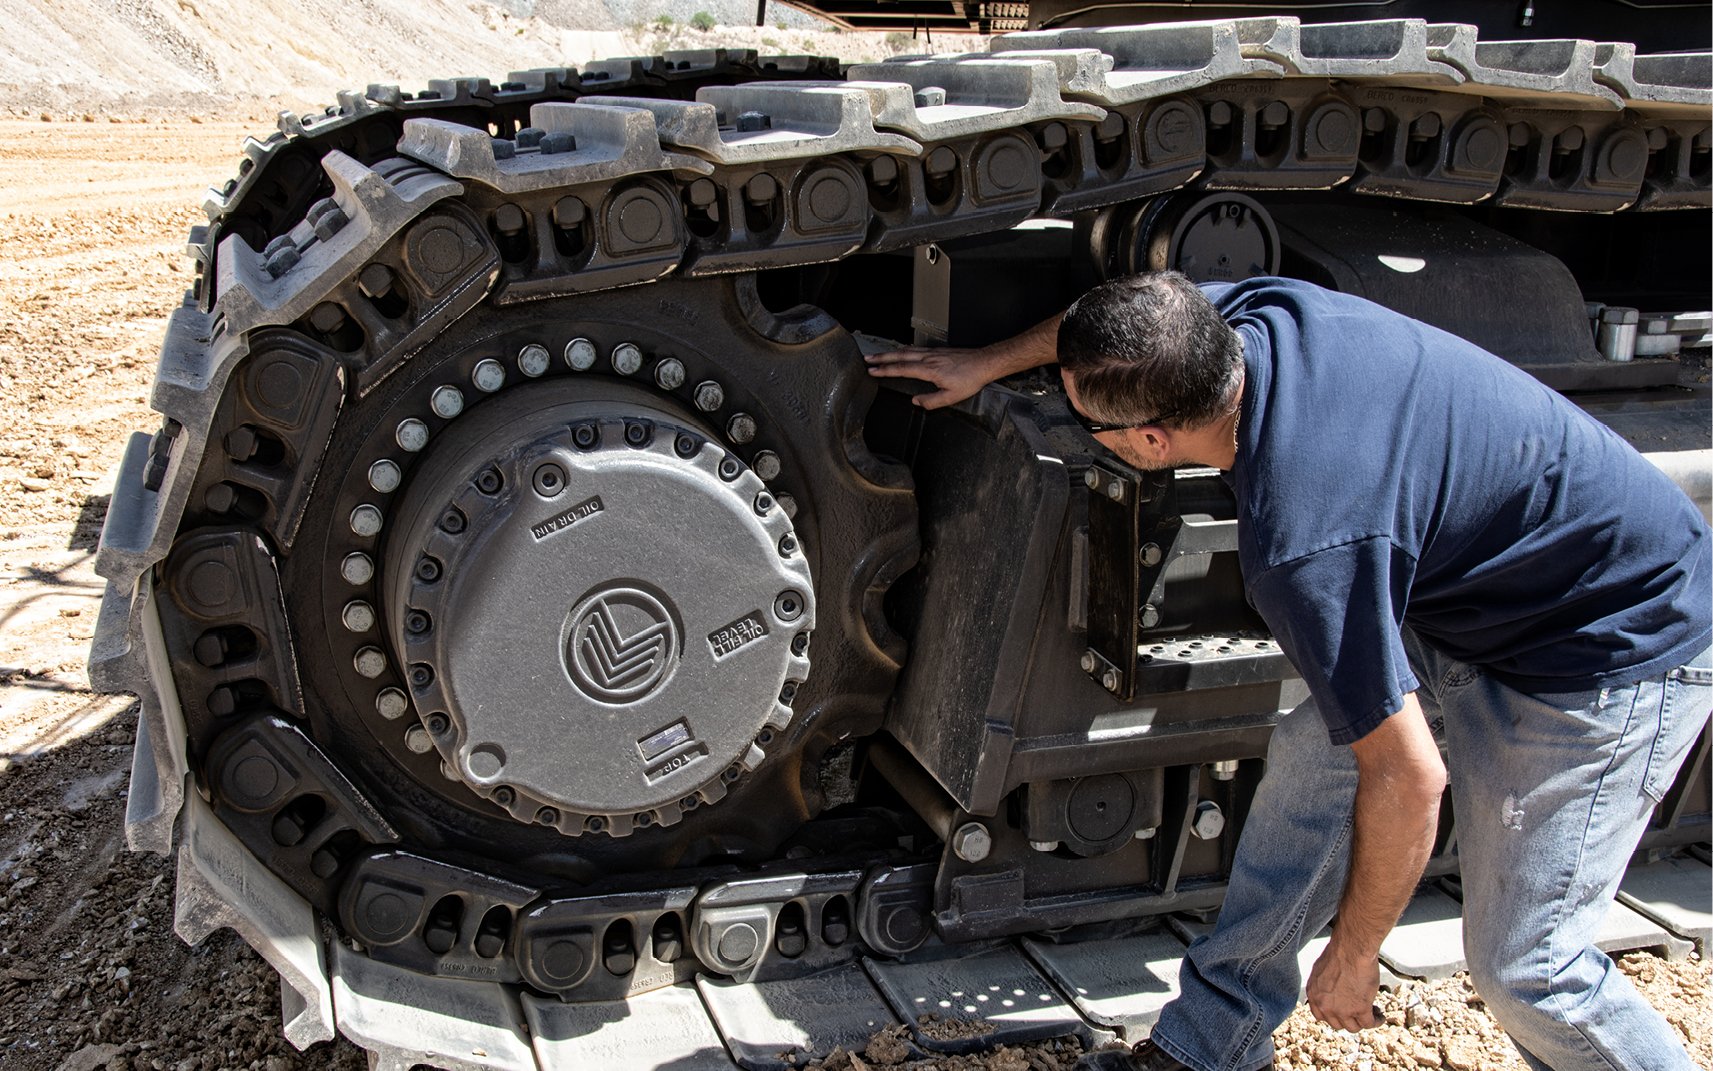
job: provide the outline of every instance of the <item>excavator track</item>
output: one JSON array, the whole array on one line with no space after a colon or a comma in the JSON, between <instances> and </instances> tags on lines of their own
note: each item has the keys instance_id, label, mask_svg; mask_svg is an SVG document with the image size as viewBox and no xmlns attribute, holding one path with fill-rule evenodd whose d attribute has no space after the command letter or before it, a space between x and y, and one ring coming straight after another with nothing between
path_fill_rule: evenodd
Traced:
<instances>
[{"instance_id":1,"label":"excavator track","mask_svg":"<svg viewBox=\"0 0 1713 1071\"><path fill-rule=\"evenodd\" d=\"M819 309L769 309L755 274L1001 232L1027 220L1115 209L1105 250L1117 268L1150 266L1118 208L1177 191L1345 190L1378 197L1588 213L1706 211L1710 194L1707 55L1637 56L1631 45L1580 41L1482 42L1472 27L1407 20L1317 26L1267 19L1011 34L982 54L861 64L717 51L436 83L417 95L377 86L255 142L190 239L199 282L170 320L153 399L164 426L130 440L96 562L108 584L90 663L93 682L143 699L126 830L132 849L179 853L178 933L189 941L232 927L281 973L286 1037L301 1047L343 1032L385 1068L647 1066L789 1066L901 1022L925 1054L1071 1034L1088 1043L1146 1030L1148 994L1169 983L1186 930L1121 931L1079 945L1033 936L942 946L930 942L939 841L902 816L840 812L822 774L878 728L906 653L881 604L919 555L910 473L869 450L860 430L874 395L850 336ZM590 524L620 487L663 481L630 533L693 529L717 506L724 559L774 571L753 615L701 624L716 665L738 648L771 651L773 669L729 686L749 704L704 742L673 725L640 739L650 788L557 781L551 723L483 722L484 697L518 679L500 644L482 674L448 664L443 631L468 618L526 632L537 621L448 580L486 552L462 536L508 522L527 485L546 498L567 472L597 489L530 530L517 555ZM667 596L637 585L587 595L610 633L584 685L618 695L645 663L637 622L687 630ZM968 1038L934 1030L933 1016L986 1023ZM1217 904L1168 887L1156 911ZM444 457L494 457L466 473ZM1684 778L1705 778L1706 743ZM511 429L557 427L551 441Z\"/></svg>"}]
</instances>

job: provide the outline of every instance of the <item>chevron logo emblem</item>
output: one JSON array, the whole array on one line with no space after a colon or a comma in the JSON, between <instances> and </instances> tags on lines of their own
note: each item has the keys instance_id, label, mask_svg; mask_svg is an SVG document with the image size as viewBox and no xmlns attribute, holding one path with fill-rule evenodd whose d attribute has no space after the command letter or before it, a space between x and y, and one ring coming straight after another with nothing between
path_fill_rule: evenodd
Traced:
<instances>
[{"instance_id":1,"label":"chevron logo emblem","mask_svg":"<svg viewBox=\"0 0 1713 1071\"><path fill-rule=\"evenodd\" d=\"M566 639L565 662L571 680L587 697L603 703L625 705L640 701L659 690L673 674L680 657L679 633L673 615L657 596L637 588L616 586L598 590L581 601L570 615Z\"/></svg>"}]
</instances>

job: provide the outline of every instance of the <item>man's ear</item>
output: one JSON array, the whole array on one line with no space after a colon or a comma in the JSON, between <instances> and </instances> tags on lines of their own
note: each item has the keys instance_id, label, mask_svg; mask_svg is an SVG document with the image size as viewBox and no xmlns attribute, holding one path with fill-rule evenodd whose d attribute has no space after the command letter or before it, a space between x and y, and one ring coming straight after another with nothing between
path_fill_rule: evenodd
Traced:
<instances>
[{"instance_id":1,"label":"man's ear","mask_svg":"<svg viewBox=\"0 0 1713 1071\"><path fill-rule=\"evenodd\" d=\"M1171 453L1171 444L1168 430L1156 425L1146 425L1139 428L1129 429L1127 433L1130 437L1132 447L1142 456L1162 465L1166 463Z\"/></svg>"}]
</instances>

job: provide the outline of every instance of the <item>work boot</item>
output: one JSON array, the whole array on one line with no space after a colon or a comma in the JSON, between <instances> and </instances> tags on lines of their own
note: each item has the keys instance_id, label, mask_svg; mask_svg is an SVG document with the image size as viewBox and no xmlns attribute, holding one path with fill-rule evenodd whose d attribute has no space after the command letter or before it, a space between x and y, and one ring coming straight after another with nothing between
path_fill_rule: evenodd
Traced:
<instances>
[{"instance_id":1,"label":"work boot","mask_svg":"<svg viewBox=\"0 0 1713 1071\"><path fill-rule=\"evenodd\" d=\"M1089 1053L1078 1061L1075 1071L1194 1071L1188 1066L1157 1047L1150 1040L1145 1040L1128 1051L1120 1049L1107 1049ZM1264 1066L1269 1069L1273 1067L1273 1061Z\"/></svg>"}]
</instances>

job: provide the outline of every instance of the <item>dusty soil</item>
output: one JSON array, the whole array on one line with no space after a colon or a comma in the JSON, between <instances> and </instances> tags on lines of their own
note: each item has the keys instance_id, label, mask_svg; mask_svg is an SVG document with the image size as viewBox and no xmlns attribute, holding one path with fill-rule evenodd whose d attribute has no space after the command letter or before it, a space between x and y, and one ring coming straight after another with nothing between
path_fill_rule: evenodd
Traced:
<instances>
[{"instance_id":1,"label":"dusty soil","mask_svg":"<svg viewBox=\"0 0 1713 1071\"><path fill-rule=\"evenodd\" d=\"M190 279L179 251L203 187L225 178L248 123L74 122L0 121L0 393L7 419L0 431L0 1066L22 1069L291 1069L363 1067L359 1050L342 1041L297 1054L279 1037L277 981L259 959L228 933L190 950L171 933L173 869L165 859L123 851L122 818L136 711L128 699L92 694L82 667L101 588L89 565L125 435L156 423L144 404L163 321ZM1282 1067L1473 1069L1522 1066L1474 993L1457 979L1384 996L1389 1025L1358 1037L1331 1033L1299 1012L1277 1034ZM1702 1066L1713 1064L1709 966L1632 956L1623 965L1685 1036ZM1055 1042L909 1066L954 1071L1063 1071L1078 1055L1074 1043ZM882 1037L866 1050L827 1061L832 1071L901 1064L908 1051Z\"/></svg>"}]
</instances>

